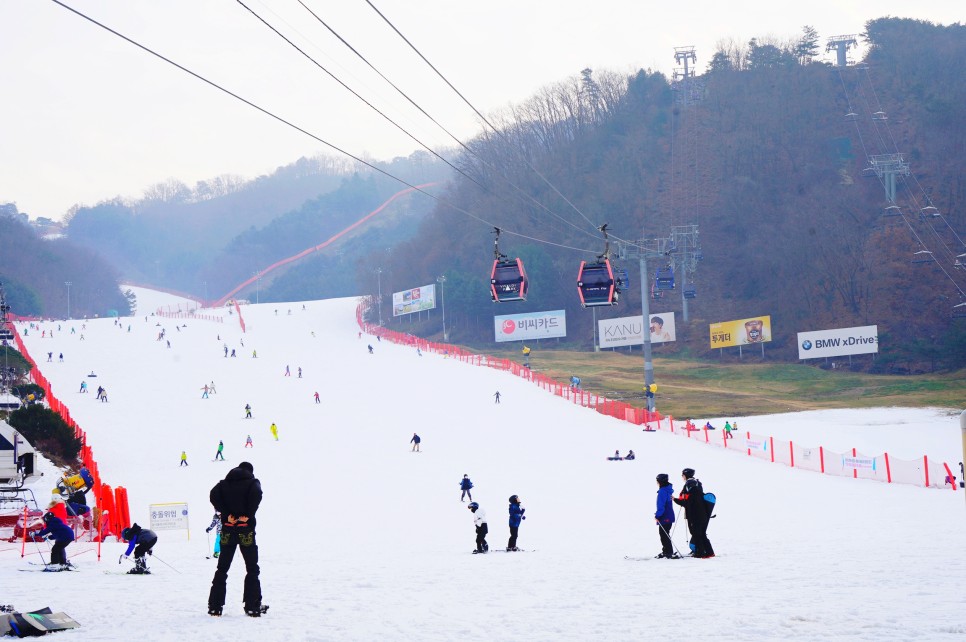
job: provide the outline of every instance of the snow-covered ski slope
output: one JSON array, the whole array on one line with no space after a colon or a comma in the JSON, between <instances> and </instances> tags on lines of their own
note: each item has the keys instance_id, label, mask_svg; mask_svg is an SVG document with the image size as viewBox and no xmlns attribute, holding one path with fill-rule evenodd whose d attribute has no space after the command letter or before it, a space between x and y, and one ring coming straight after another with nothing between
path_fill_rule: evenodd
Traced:
<instances>
[{"instance_id":1,"label":"snow-covered ski slope","mask_svg":"<svg viewBox=\"0 0 966 642\"><path fill-rule=\"evenodd\" d=\"M961 493L819 475L748 458L665 433L651 434L561 400L518 378L358 335L352 299L242 306L247 332L226 311L224 323L144 317L148 294L140 290L141 317L87 321L82 342L79 321L64 324L51 340L31 331L25 343L87 434L105 482L128 487L132 519L147 526L149 503L188 501L192 512L192 533L161 531L156 554L180 573L153 559L151 576L112 576L121 544L106 545L103 563L89 553L75 557L79 573L16 573L25 564L16 553L0 553L0 601L24 610L47 606L73 616L83 627L58 639L365 640L923 639L963 639L966 627L962 582L966 575L966 503ZM741 418L742 431L791 434L803 444L856 445L861 451L911 459L924 453L958 462L958 417L934 410L881 409ZM207 617L206 602L215 560L205 560L210 487L241 460L251 461L266 493L257 519L264 601L273 608L261 621L245 617L241 607L242 559L235 559L224 618ZM624 556L649 557L660 550L653 516L657 473L667 472L680 490L680 470L687 465L720 500L708 533L719 556L709 560L627 562ZM475 530L457 485L465 472L474 482L473 496L489 514L491 548L507 545L507 497L518 493L527 509L518 544L532 553L471 555ZM108 392L109 404L76 392L92 369ZM607 462L615 449L636 451L636 462ZM212 462L219 439L224 440L227 463ZM687 549L684 523L673 533L677 547ZM423 437L421 454L410 452L413 431ZM203 400L201 387L213 380L218 392ZM163 327L172 347L155 339ZM272 421L279 427L279 442L269 435ZM254 418L244 419L244 404L251 403ZM178 468L182 449L191 465ZM225 344L239 356L224 358ZM242 448L249 433L255 448Z\"/></svg>"}]
</instances>

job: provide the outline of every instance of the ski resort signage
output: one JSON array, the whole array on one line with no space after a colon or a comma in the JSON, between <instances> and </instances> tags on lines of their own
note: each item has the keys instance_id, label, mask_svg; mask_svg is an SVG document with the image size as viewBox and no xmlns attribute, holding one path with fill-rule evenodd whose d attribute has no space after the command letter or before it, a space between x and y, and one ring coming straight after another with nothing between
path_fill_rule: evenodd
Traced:
<instances>
[{"instance_id":1,"label":"ski resort signage","mask_svg":"<svg viewBox=\"0 0 966 642\"><path fill-rule=\"evenodd\" d=\"M644 344L643 335L644 327L643 316L622 317L614 319L605 319L598 322L599 338L599 344L601 348L612 348L625 346L640 345ZM676 340L674 312L650 314L648 327L651 343L658 343L671 342Z\"/></svg>"},{"instance_id":2,"label":"ski resort signage","mask_svg":"<svg viewBox=\"0 0 966 642\"><path fill-rule=\"evenodd\" d=\"M503 342L562 337L566 337L566 310L549 311L499 316L494 316L495 342Z\"/></svg>"},{"instance_id":3,"label":"ski resort signage","mask_svg":"<svg viewBox=\"0 0 966 642\"><path fill-rule=\"evenodd\" d=\"M162 503L162 504L149 504L150 520L150 528L153 530L189 530L189 512L187 503Z\"/></svg>"},{"instance_id":4,"label":"ski resort signage","mask_svg":"<svg viewBox=\"0 0 966 642\"><path fill-rule=\"evenodd\" d=\"M842 465L843 469L867 469L874 470L876 469L875 458L865 457L854 457L842 456Z\"/></svg>"},{"instance_id":5,"label":"ski resort signage","mask_svg":"<svg viewBox=\"0 0 966 642\"><path fill-rule=\"evenodd\" d=\"M435 284L430 284L411 289L393 293L393 316L399 316L436 308L435 295Z\"/></svg>"},{"instance_id":6,"label":"ski resort signage","mask_svg":"<svg viewBox=\"0 0 966 642\"><path fill-rule=\"evenodd\" d=\"M710 324L710 348L721 348L764 343L772 340L770 316L757 317Z\"/></svg>"},{"instance_id":7,"label":"ski resort signage","mask_svg":"<svg viewBox=\"0 0 966 642\"><path fill-rule=\"evenodd\" d=\"M877 325L804 332L798 332L799 360L859 354L878 353L878 344Z\"/></svg>"}]
</instances>

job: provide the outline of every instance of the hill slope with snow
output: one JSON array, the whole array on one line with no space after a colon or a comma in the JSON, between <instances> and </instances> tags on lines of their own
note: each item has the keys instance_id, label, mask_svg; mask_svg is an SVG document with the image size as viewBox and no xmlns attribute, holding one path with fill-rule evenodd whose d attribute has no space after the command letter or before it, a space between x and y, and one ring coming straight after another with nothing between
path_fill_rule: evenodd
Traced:
<instances>
[{"instance_id":1,"label":"hill slope with snow","mask_svg":"<svg viewBox=\"0 0 966 642\"><path fill-rule=\"evenodd\" d=\"M104 481L128 488L132 519L147 526L149 503L188 501L192 533L161 531L151 576L115 576L121 544L106 545L102 563L91 552L74 557L79 573L17 573L26 566L16 553L0 553L1 601L25 610L47 606L67 612L83 625L59 640L170 639L177 635L204 639L437 640L825 639L961 639L966 630L961 584L966 574L966 553L960 543L966 522L963 493L824 476L721 451L667 433L645 434L637 428L568 403L507 374L359 336L352 299L242 306L247 332L227 310L206 311L223 317L223 322L140 317L86 321L83 341L64 324L51 340L31 330L26 345L90 439ZM266 493L257 517L263 594L272 611L259 621L245 617L240 609L244 564L237 558L229 579L225 617L206 616L207 594L216 561L205 560L210 488L241 460L251 461ZM743 418L742 430L789 434L814 444L843 440L874 454L890 447L900 456L957 456L958 418L932 410L889 409ZM687 465L720 500L708 533L719 556L709 559L626 561L626 555L650 558L661 549L653 517L657 472L669 473L677 491ZM460 501L458 483L465 472L489 518L491 549L506 547L508 495L519 494L527 511L518 543L529 552L473 555L472 515ZM75 391L92 369L108 392L108 404ZM614 449L636 451L636 462L608 462ZM687 549L683 514L673 540ZM227 463L212 462L219 440L224 440ZM64 352L65 362L44 363L41 354ZM422 453L410 452L413 431L422 437ZM217 392L203 400L201 388L214 381ZM190 466L178 467L182 449ZM36 486L45 497L51 483ZM255 448L242 447L250 433ZM277 423L279 441L268 431Z\"/></svg>"}]
</instances>

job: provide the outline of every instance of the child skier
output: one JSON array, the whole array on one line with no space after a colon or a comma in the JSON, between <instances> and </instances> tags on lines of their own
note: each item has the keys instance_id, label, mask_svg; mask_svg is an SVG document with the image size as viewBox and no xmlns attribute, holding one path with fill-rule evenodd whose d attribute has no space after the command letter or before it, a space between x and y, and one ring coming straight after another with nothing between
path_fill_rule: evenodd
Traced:
<instances>
[{"instance_id":1,"label":"child skier","mask_svg":"<svg viewBox=\"0 0 966 642\"><path fill-rule=\"evenodd\" d=\"M679 555L673 551L673 546L670 537L670 531L675 519L672 501L673 497L673 487L669 481L669 476L664 473L656 475L656 481L658 486L655 521L659 528L659 534L662 547L662 552L655 558L672 559L680 559Z\"/></svg>"},{"instance_id":2,"label":"child skier","mask_svg":"<svg viewBox=\"0 0 966 642\"><path fill-rule=\"evenodd\" d=\"M184 466L188 466L186 451L182 451L181 456L181 461L179 465L179 467Z\"/></svg>"},{"instance_id":3,"label":"child skier","mask_svg":"<svg viewBox=\"0 0 966 642\"><path fill-rule=\"evenodd\" d=\"M488 550L488 545L486 541L486 537L488 533L488 527L485 513L476 502L472 502L468 505L468 509L474 514L474 522L476 533L476 549L472 552L475 554L486 553Z\"/></svg>"},{"instance_id":4,"label":"child skier","mask_svg":"<svg viewBox=\"0 0 966 642\"><path fill-rule=\"evenodd\" d=\"M66 548L74 539L73 529L53 513L48 511L43 516L45 527L36 534L45 539L53 539L54 545L50 554L50 564L46 570L55 571L67 570L69 566L66 556Z\"/></svg>"},{"instance_id":5,"label":"child skier","mask_svg":"<svg viewBox=\"0 0 966 642\"><path fill-rule=\"evenodd\" d=\"M524 514L526 509L521 506L519 498L516 494L509 497L509 524L510 536L506 551L519 551L516 545L518 534L518 530L522 520L526 519Z\"/></svg>"},{"instance_id":6,"label":"child skier","mask_svg":"<svg viewBox=\"0 0 966 642\"><path fill-rule=\"evenodd\" d=\"M270 429L271 433L276 441L278 441L278 431L277 427L275 423L272 423Z\"/></svg>"},{"instance_id":7,"label":"child skier","mask_svg":"<svg viewBox=\"0 0 966 642\"><path fill-rule=\"evenodd\" d=\"M468 496L472 503L472 496L470 492L473 486L472 482L465 473L460 483L461 492L461 502L464 502L466 496Z\"/></svg>"},{"instance_id":8,"label":"child skier","mask_svg":"<svg viewBox=\"0 0 966 642\"><path fill-rule=\"evenodd\" d=\"M215 528L216 536L212 557L218 558L221 550L220 543L222 529L221 514L219 511L215 511L211 524L206 529L206 533L210 533Z\"/></svg>"},{"instance_id":9,"label":"child skier","mask_svg":"<svg viewBox=\"0 0 966 642\"><path fill-rule=\"evenodd\" d=\"M249 448L249 447L253 448L253 442L250 433L247 437L246 443L245 444L245 448Z\"/></svg>"},{"instance_id":10,"label":"child skier","mask_svg":"<svg viewBox=\"0 0 966 642\"><path fill-rule=\"evenodd\" d=\"M411 451L420 452L420 446L421 438L414 432L411 442L413 445Z\"/></svg>"},{"instance_id":11,"label":"child skier","mask_svg":"<svg viewBox=\"0 0 966 642\"><path fill-rule=\"evenodd\" d=\"M224 445L222 440L220 440L215 457L213 461L220 460L224 461L223 451Z\"/></svg>"},{"instance_id":12,"label":"child skier","mask_svg":"<svg viewBox=\"0 0 966 642\"><path fill-rule=\"evenodd\" d=\"M252 418L252 415L251 408L250 404L246 404L245 408L246 414L246 419L248 418Z\"/></svg>"},{"instance_id":13,"label":"child skier","mask_svg":"<svg viewBox=\"0 0 966 642\"><path fill-rule=\"evenodd\" d=\"M131 569L127 574L150 574L150 571L146 565L145 554L153 555L153 547L157 542L158 538L155 532L148 529L144 529L135 523L130 527L122 530L122 538L128 541L128 547L119 560L121 564L121 558L128 557L134 552L135 564L135 568Z\"/></svg>"}]
</instances>

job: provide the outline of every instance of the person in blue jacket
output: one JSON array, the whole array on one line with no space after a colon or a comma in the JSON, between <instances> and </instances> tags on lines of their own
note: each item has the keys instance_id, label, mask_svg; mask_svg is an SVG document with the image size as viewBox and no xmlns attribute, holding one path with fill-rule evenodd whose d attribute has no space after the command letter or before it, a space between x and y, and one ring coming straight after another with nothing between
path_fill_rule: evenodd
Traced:
<instances>
[{"instance_id":1,"label":"person in blue jacket","mask_svg":"<svg viewBox=\"0 0 966 642\"><path fill-rule=\"evenodd\" d=\"M679 555L674 551L670 536L670 531L675 519L673 505L673 487L669 480L668 474L662 473L655 476L658 487L655 520L659 528L659 534L662 546L662 552L655 558L670 559L680 559Z\"/></svg>"},{"instance_id":2,"label":"person in blue jacket","mask_svg":"<svg viewBox=\"0 0 966 642\"><path fill-rule=\"evenodd\" d=\"M411 437L411 442L413 445L411 450L416 452L420 452L420 447L421 439L419 435L414 432L412 439Z\"/></svg>"},{"instance_id":3,"label":"person in blue jacket","mask_svg":"<svg viewBox=\"0 0 966 642\"><path fill-rule=\"evenodd\" d=\"M43 515L43 520L45 527L36 534L45 539L52 539L54 544L50 554L50 566L58 565L54 570L61 570L68 566L66 555L66 547L75 539L73 530L69 527L59 518L51 512L48 512Z\"/></svg>"},{"instance_id":4,"label":"person in blue jacket","mask_svg":"<svg viewBox=\"0 0 966 642\"><path fill-rule=\"evenodd\" d=\"M150 574L150 571L146 565L145 554L149 555L153 554L153 546L157 543L158 537L152 530L144 529L135 523L130 527L122 530L122 538L128 541L128 547L122 557L126 557L130 556L133 550L135 559L135 567L129 571L129 574Z\"/></svg>"},{"instance_id":5,"label":"person in blue jacket","mask_svg":"<svg viewBox=\"0 0 966 642\"><path fill-rule=\"evenodd\" d=\"M463 478L460 483L460 487L462 492L461 497L461 502L465 501L465 498L467 495L472 503L473 499L470 490L472 489L473 485L467 474L464 474Z\"/></svg>"},{"instance_id":6,"label":"person in blue jacket","mask_svg":"<svg viewBox=\"0 0 966 642\"><path fill-rule=\"evenodd\" d=\"M512 495L509 499L509 525L510 535L506 551L519 551L516 545L518 536L518 530L522 520L526 519L524 514L526 509L521 506L518 495Z\"/></svg>"}]
</instances>

